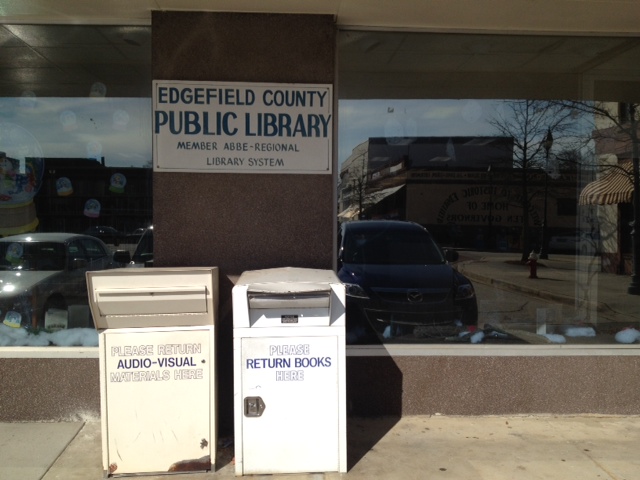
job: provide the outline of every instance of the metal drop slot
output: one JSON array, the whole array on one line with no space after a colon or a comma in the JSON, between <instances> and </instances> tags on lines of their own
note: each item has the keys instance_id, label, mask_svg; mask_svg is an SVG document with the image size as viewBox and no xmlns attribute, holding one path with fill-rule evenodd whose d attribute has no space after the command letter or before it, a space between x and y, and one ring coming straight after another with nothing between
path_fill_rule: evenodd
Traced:
<instances>
[{"instance_id":1,"label":"metal drop slot","mask_svg":"<svg viewBox=\"0 0 640 480\"><path fill-rule=\"evenodd\" d=\"M254 292L248 291L248 297L249 307L252 309L314 308L329 308L330 304L330 290L318 291L299 293L284 293L280 294L270 293Z\"/></svg>"},{"instance_id":2,"label":"metal drop slot","mask_svg":"<svg viewBox=\"0 0 640 480\"><path fill-rule=\"evenodd\" d=\"M207 313L207 290L205 286L195 286L181 287L172 287L122 288L103 288L96 291L96 300L102 315L118 315L135 314L140 315L182 313Z\"/></svg>"}]
</instances>

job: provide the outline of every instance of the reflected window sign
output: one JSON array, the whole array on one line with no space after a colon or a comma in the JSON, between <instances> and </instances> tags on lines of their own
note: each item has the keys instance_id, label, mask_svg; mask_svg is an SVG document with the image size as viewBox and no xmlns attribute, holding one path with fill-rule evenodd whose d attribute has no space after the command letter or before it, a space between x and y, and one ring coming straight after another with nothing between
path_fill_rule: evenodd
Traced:
<instances>
[{"instance_id":1,"label":"reflected window sign","mask_svg":"<svg viewBox=\"0 0 640 480\"><path fill-rule=\"evenodd\" d=\"M70 179L66 177L61 177L56 180L56 191L59 196L67 196L73 194L73 186Z\"/></svg>"},{"instance_id":2,"label":"reflected window sign","mask_svg":"<svg viewBox=\"0 0 640 480\"><path fill-rule=\"evenodd\" d=\"M144 231L152 224L151 69L150 27L97 26L1 25L0 30L13 41L10 46L15 51L22 49L37 53L54 45L61 47L55 62L56 71L67 74L65 83L46 77L53 69L40 69L7 55L7 66L16 72L14 83L0 84L0 346L96 345L97 338L89 310L83 272L127 265ZM110 63L109 69L101 69L95 58L64 57L66 42L77 42L78 38L86 39L89 45L100 45L100 51L112 50L119 63ZM42 45L42 39L48 39L53 45ZM22 78L29 78L29 84L20 83Z\"/></svg>"},{"instance_id":3,"label":"reflected window sign","mask_svg":"<svg viewBox=\"0 0 640 480\"><path fill-rule=\"evenodd\" d=\"M34 205L34 198L40 189L43 175L43 160L41 147L36 138L27 130L14 123L4 122L0 124L0 132L2 132L2 147L5 151L0 151L0 235L9 235L34 230L39 224Z\"/></svg>"},{"instance_id":4,"label":"reflected window sign","mask_svg":"<svg viewBox=\"0 0 640 480\"><path fill-rule=\"evenodd\" d=\"M548 84L544 94L519 85L520 72L515 72L510 86L481 83L488 70L499 74L500 44L510 37L360 32L342 32L341 43L341 80L337 222L341 225L337 254L339 275L347 287L347 335L349 343L432 343L458 345L606 344L615 345L640 343L640 240L629 226L634 220L634 184L639 177L632 158L638 158L640 131L638 110L620 84L611 81L609 90L579 91L586 101L564 100L557 93L560 86ZM418 252L380 233L395 225L416 225L425 229L446 260L448 277L436 273L446 267L425 261ZM430 83L430 78L457 78L455 63L421 65L425 53L464 58L479 71L467 73L467 86ZM536 53L552 38L517 37L523 59ZM402 41L401 54L384 69L371 70L372 65L390 52L384 47ZM371 239L350 240L346 232L367 226L382 230ZM638 51L609 59L594 69L603 72L619 61L639 62ZM455 306L457 300L474 298L475 321ZM572 45L588 56L580 46L593 39L555 39L568 48ZM446 40L470 47L456 52L439 50ZM478 41L491 46L480 59L472 54ZM361 43L368 37L376 38L372 48L363 49ZM546 74L542 64L530 75ZM596 42L615 43L618 39L600 39ZM561 89L583 88L567 83ZM422 71L430 71L429 79L421 77ZM410 52L421 51L420 59Z\"/></svg>"}]
</instances>

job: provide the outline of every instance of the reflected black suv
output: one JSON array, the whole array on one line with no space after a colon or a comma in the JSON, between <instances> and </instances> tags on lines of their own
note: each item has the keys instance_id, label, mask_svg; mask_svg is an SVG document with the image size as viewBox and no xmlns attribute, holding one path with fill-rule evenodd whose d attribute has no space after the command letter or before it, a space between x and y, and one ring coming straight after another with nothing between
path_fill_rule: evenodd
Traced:
<instances>
[{"instance_id":1,"label":"reflected black suv","mask_svg":"<svg viewBox=\"0 0 640 480\"><path fill-rule=\"evenodd\" d=\"M463 328L470 325L477 325L478 317L477 301L474 288L470 280L453 268L449 263L458 259L458 251L441 249L426 229L413 222L364 220L343 223L340 229L338 244L338 277L346 285L347 321L347 341L351 343L368 342L373 331L387 339L407 335L415 335L415 331L425 327L444 326Z\"/></svg>"}]
</instances>

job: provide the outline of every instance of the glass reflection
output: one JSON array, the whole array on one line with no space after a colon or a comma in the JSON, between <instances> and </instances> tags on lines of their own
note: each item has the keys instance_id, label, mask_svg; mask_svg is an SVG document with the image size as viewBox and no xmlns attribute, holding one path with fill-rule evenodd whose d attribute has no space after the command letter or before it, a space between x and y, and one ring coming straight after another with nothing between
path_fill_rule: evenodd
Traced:
<instances>
[{"instance_id":1,"label":"glass reflection","mask_svg":"<svg viewBox=\"0 0 640 480\"><path fill-rule=\"evenodd\" d=\"M478 326L460 325L452 331L402 328L402 335L388 335L371 323L368 341L407 342L522 344L577 343L610 344L636 343L639 337L640 289L637 284L635 264L640 259L630 222L634 222L634 183L637 179L638 133L636 104L588 101L496 100L345 100L340 100L340 169L338 191L338 223L345 225L362 220L404 220L424 226L440 246L460 254L453 266L472 281L478 301ZM361 343L362 324L351 325L352 343ZM537 257L537 275L531 275L531 257ZM362 300L351 294L347 304L354 305ZM407 284L408 278L396 280L397 289ZM369 284L369 297L377 286Z\"/></svg>"}]
</instances>

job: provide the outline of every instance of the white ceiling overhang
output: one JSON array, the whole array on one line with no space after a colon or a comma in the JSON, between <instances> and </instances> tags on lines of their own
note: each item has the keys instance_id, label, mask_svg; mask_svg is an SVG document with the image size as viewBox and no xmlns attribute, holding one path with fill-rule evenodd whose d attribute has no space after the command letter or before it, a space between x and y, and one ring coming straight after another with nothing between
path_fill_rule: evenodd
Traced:
<instances>
[{"instance_id":1,"label":"white ceiling overhang","mask_svg":"<svg viewBox=\"0 0 640 480\"><path fill-rule=\"evenodd\" d=\"M394 2L363 0L106 0L102 1L72 0L1 0L0 5L0 23L114 24L150 25L152 10L240 12L319 14L333 15L340 27L426 30L442 32L543 33L633 35L640 33L637 0L400 0Z\"/></svg>"},{"instance_id":2,"label":"white ceiling overhang","mask_svg":"<svg viewBox=\"0 0 640 480\"><path fill-rule=\"evenodd\" d=\"M637 0L399 0L393 3L371 0L105 0L101 2L82 0L0 0L0 97L18 97L27 91L39 96L82 96L88 84L98 81L108 85L110 96L150 96L151 49L150 28L152 11L158 10L324 14L333 15L341 30L338 43L339 76L338 83L340 98L530 98L595 99L611 101L637 101L640 94L640 25Z\"/></svg>"}]
</instances>

